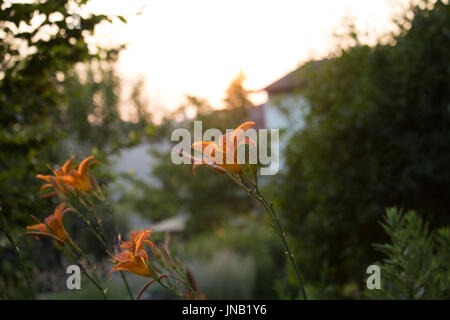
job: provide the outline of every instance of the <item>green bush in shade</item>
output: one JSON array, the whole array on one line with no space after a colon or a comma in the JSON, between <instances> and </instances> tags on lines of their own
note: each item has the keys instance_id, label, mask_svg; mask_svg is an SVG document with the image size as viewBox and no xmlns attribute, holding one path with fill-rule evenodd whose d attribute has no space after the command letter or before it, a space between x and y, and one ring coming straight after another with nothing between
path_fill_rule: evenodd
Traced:
<instances>
[{"instance_id":1,"label":"green bush in shade","mask_svg":"<svg viewBox=\"0 0 450 320\"><path fill-rule=\"evenodd\" d=\"M412 6L413 18L402 21L400 34L393 36L389 44L384 41L370 47L360 44L342 50L339 55L311 68L304 68L308 82L304 92L310 103L310 110L305 122L305 127L292 138L285 153L286 172L280 180L279 202L291 234L296 237L297 256L304 271L306 283L323 282L336 289L336 295L344 292L344 286L354 283L361 289L360 275L365 274L365 267L381 256L370 249L370 244L386 240L377 223L386 207L397 206L426 213L431 227L450 224L450 165L449 133L450 113L450 41L448 29L450 22L450 6L442 1L438 1L432 6ZM358 298L358 289L352 296Z\"/></svg>"},{"instance_id":2,"label":"green bush in shade","mask_svg":"<svg viewBox=\"0 0 450 320\"><path fill-rule=\"evenodd\" d=\"M381 268L381 290L367 290L366 293L369 298L398 299L450 299L450 230L447 226L430 231L429 226L415 211L403 212L395 208L390 208L386 212L382 226L391 241L373 246L387 256L381 263L377 263Z\"/></svg>"}]
</instances>

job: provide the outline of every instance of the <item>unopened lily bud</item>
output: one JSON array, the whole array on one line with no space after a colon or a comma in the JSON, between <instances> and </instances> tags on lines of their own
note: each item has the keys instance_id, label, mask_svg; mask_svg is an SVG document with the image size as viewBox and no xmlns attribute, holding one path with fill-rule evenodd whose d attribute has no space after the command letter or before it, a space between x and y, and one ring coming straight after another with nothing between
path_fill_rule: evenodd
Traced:
<instances>
[{"instance_id":1,"label":"unopened lily bud","mask_svg":"<svg viewBox=\"0 0 450 320\"><path fill-rule=\"evenodd\" d=\"M168 264L171 268L175 268L175 264L169 253L166 250L163 245L160 244L158 247L159 247L161 253L164 258L164 259Z\"/></svg>"},{"instance_id":2,"label":"unopened lily bud","mask_svg":"<svg viewBox=\"0 0 450 320\"><path fill-rule=\"evenodd\" d=\"M156 260L158 260L160 263L162 260L161 254L157 247L156 246L149 246L152 253Z\"/></svg>"},{"instance_id":3,"label":"unopened lily bud","mask_svg":"<svg viewBox=\"0 0 450 320\"><path fill-rule=\"evenodd\" d=\"M104 195L102 190L98 184L97 181L93 175L91 178L91 183L94 195L101 201L104 201L105 199Z\"/></svg>"}]
</instances>

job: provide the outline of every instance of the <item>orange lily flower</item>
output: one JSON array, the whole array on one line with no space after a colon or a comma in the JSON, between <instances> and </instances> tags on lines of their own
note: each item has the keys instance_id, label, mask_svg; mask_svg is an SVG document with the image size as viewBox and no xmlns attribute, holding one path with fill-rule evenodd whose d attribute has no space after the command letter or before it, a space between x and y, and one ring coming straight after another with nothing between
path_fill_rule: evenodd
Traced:
<instances>
[{"instance_id":1,"label":"orange lily flower","mask_svg":"<svg viewBox=\"0 0 450 320\"><path fill-rule=\"evenodd\" d=\"M69 239L69 237L64 227L63 222L63 217L65 213L69 211L73 211L73 208L65 208L65 203L63 202L58 205L54 211L54 213L45 219L45 223L41 223L27 227L27 230L32 230L26 234L35 236L38 240L40 236L49 237L56 240L62 244Z\"/></svg>"},{"instance_id":2,"label":"orange lily flower","mask_svg":"<svg viewBox=\"0 0 450 320\"><path fill-rule=\"evenodd\" d=\"M216 171L220 173L224 173L222 169L226 170L232 173L239 173L243 170L241 164L237 163L237 154L238 146L242 144L251 144L256 146L255 141L248 137L242 139L246 131L255 125L251 120L238 126L233 132L220 136L218 143L211 141L201 141L193 143L191 146L194 150L202 151L204 158L201 159L200 163L194 163L193 168L194 175L196 167L201 166L207 166L211 167ZM231 157L233 163L227 163Z\"/></svg>"},{"instance_id":3,"label":"orange lily flower","mask_svg":"<svg viewBox=\"0 0 450 320\"><path fill-rule=\"evenodd\" d=\"M152 248L153 246L153 242L149 240L151 235L151 231L150 229L147 229L143 230L135 230L130 233L130 241L126 241L120 244L120 248L131 252L135 255L137 254L139 250L143 250L144 246L145 243L149 244Z\"/></svg>"},{"instance_id":4,"label":"orange lily flower","mask_svg":"<svg viewBox=\"0 0 450 320\"><path fill-rule=\"evenodd\" d=\"M120 246L120 248L125 250L113 256L113 260L117 263L112 267L111 272L119 271L120 270L129 272L146 277L151 277L155 276L151 272L146 262L148 258L147 252L144 248L144 244L146 243L153 247L153 242L149 240L151 233L150 229L146 229L144 230L135 230L130 233L130 241L123 242Z\"/></svg>"},{"instance_id":5,"label":"orange lily flower","mask_svg":"<svg viewBox=\"0 0 450 320\"><path fill-rule=\"evenodd\" d=\"M47 183L43 185L40 189L41 194L45 189L53 187L52 186L52 178L55 178L67 175L70 171L72 166L72 163L75 157L76 156L72 156L69 160L66 161L64 165L60 168L55 170L52 170L53 174L53 176L49 175L45 175L39 174L36 175L36 178L41 179L47 182ZM53 179L53 181L65 194L66 190L66 189L62 184L58 182ZM51 196L55 194L53 191L52 193L48 194L48 196Z\"/></svg>"},{"instance_id":6,"label":"orange lily flower","mask_svg":"<svg viewBox=\"0 0 450 320\"><path fill-rule=\"evenodd\" d=\"M59 188L64 193L71 189L74 189L86 192L92 192L97 185L93 177L91 182L88 174L89 169L92 165L101 163L98 161L92 161L95 156L90 156L86 158L77 166L72 167L72 162L75 157L74 155L61 168L53 171L54 176L37 174L36 177L45 181L49 182L41 187L41 192L45 189L50 187Z\"/></svg>"},{"instance_id":7,"label":"orange lily flower","mask_svg":"<svg viewBox=\"0 0 450 320\"><path fill-rule=\"evenodd\" d=\"M88 174L89 169L92 165L101 163L98 161L92 161L94 158L94 156L89 156L82 161L78 167L78 170L71 170L69 174L54 178L57 179L56 180L73 187L78 190L86 192L92 192L93 188L90 180Z\"/></svg>"},{"instance_id":8,"label":"orange lily flower","mask_svg":"<svg viewBox=\"0 0 450 320\"><path fill-rule=\"evenodd\" d=\"M116 263L112 268L110 272L120 271L120 270L129 272L145 277L153 277L146 262L148 260L148 256L144 250L139 250L137 256L127 251L124 251L113 256L113 258Z\"/></svg>"}]
</instances>

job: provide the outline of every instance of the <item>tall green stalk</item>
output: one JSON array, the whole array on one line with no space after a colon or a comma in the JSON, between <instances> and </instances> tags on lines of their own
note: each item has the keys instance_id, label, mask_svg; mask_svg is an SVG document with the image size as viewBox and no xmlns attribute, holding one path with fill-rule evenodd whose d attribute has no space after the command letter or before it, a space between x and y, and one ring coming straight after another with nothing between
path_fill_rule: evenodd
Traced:
<instances>
[{"instance_id":1,"label":"tall green stalk","mask_svg":"<svg viewBox=\"0 0 450 320\"><path fill-rule=\"evenodd\" d=\"M273 222L274 222L275 228L282 242L288 256L291 264L295 271L296 275L299 285L300 291L304 300L307 300L307 296L304 287L300 271L295 261L294 256L288 244L285 233L282 228L280 221L274 209L272 203L267 201L257 189L256 194L252 193L251 195L257 199L261 203L268 213Z\"/></svg>"},{"instance_id":2,"label":"tall green stalk","mask_svg":"<svg viewBox=\"0 0 450 320\"><path fill-rule=\"evenodd\" d=\"M109 202L105 200L104 202L107 208L107 210L110 216L111 216L111 220L113 225L114 231L115 234L119 233L118 232L117 226L115 222L113 209L112 208ZM128 282L126 278L125 273L122 271L120 271L120 274L123 281L125 285L127 291L132 301L133 299L134 301L134 297Z\"/></svg>"},{"instance_id":3,"label":"tall green stalk","mask_svg":"<svg viewBox=\"0 0 450 320\"><path fill-rule=\"evenodd\" d=\"M102 296L102 297L105 301L107 299L105 291L102 286L100 280L94 270L93 275L90 274L81 261L83 257L85 259L87 263L90 263L89 257L69 238L69 242L64 244L64 248L69 252L72 257L78 260L78 264L79 264L83 272L94 285L100 292Z\"/></svg>"},{"instance_id":4,"label":"tall green stalk","mask_svg":"<svg viewBox=\"0 0 450 320\"><path fill-rule=\"evenodd\" d=\"M253 197L262 204L272 221L275 229L283 244L285 251L294 270L298 281L300 291L302 296L304 300L307 300L307 296L304 287L301 274L299 269L295 261L294 256L292 252L286 239L286 235L282 227L279 219L273 207L273 204L264 198L264 197L258 188L257 178L257 174L258 173L254 172L254 181L243 171L241 176L240 174L241 181L235 178L232 174L225 170L224 173L236 184L246 191L249 195ZM248 187L244 184L244 180L250 183Z\"/></svg>"},{"instance_id":5,"label":"tall green stalk","mask_svg":"<svg viewBox=\"0 0 450 320\"><path fill-rule=\"evenodd\" d=\"M30 293L31 298L34 300L36 299L34 292L29 275L26 269L21 255L19 249L16 244L13 235L9 230L5 219L2 213L1 212L1 207L0 209L0 215L2 222L3 230L10 243L13 248L18 260L23 273L27 283L28 289Z\"/></svg>"},{"instance_id":6,"label":"tall green stalk","mask_svg":"<svg viewBox=\"0 0 450 320\"><path fill-rule=\"evenodd\" d=\"M77 208L74 208L77 214L88 226L91 231L97 238L106 250L112 253L114 252L113 248L112 241L108 236L102 225L98 220L97 212L94 207L90 209L97 220L98 230L92 225L91 221L84 216ZM125 275L123 271L119 271L127 292L131 299L134 300L134 297L128 282ZM114 229L115 234L117 234L117 228L115 223L112 209L108 202L103 201L107 208L108 213L111 217L111 219Z\"/></svg>"}]
</instances>

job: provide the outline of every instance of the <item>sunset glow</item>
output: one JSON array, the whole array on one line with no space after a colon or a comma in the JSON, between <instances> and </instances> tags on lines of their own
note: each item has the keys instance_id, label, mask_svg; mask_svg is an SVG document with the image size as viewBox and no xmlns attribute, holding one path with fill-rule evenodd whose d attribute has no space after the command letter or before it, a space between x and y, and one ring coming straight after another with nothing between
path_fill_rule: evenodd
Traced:
<instances>
[{"instance_id":1,"label":"sunset glow","mask_svg":"<svg viewBox=\"0 0 450 320\"><path fill-rule=\"evenodd\" d=\"M369 31L372 38L393 27L389 20L394 12L408 1L379 0L375 1L348 0L294 1L222 1L200 0L193 1L95 0L85 9L89 11L125 15L129 24L117 23L103 25L98 31L95 41L103 43L128 43L128 48L120 55L119 68L124 79L132 80L141 75L145 77L152 108L173 109L183 102L185 94L192 94L208 99L213 106L220 107L225 90L234 76L241 70L247 75L247 89L258 90L276 80L308 59L324 57L337 44L332 34L344 17L354 17L358 28ZM255 95L255 103L262 103L265 95ZM141 10L142 14L134 15Z\"/></svg>"}]
</instances>

